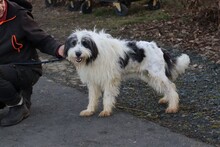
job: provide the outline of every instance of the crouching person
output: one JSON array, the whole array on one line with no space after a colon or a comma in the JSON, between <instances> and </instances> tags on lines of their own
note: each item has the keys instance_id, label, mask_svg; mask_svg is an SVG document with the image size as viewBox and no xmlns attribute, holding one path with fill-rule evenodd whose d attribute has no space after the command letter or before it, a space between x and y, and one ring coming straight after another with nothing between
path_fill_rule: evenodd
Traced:
<instances>
[{"instance_id":1,"label":"crouching person","mask_svg":"<svg viewBox=\"0 0 220 147\"><path fill-rule=\"evenodd\" d=\"M31 101L32 88L42 74L42 68L40 64L30 64L24 65L18 63L28 63L39 62L38 54L37 53L36 48L42 52L56 57L60 59L63 55L64 46L58 42L51 36L43 31L34 20L29 10L21 6L16 3L5 0L0 0L0 35L1 33L0 42L0 110L7 106L9 111L0 120L0 126L9 126L17 124L30 115Z\"/></svg>"}]
</instances>

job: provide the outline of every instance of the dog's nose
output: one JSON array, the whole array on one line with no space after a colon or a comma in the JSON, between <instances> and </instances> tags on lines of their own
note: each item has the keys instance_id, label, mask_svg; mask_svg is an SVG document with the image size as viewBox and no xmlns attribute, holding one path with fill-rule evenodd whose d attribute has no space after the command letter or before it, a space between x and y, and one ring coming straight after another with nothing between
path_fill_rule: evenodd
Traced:
<instances>
[{"instance_id":1,"label":"dog's nose","mask_svg":"<svg viewBox=\"0 0 220 147\"><path fill-rule=\"evenodd\" d=\"M82 53L79 51L78 51L74 53L77 55L75 56L80 57Z\"/></svg>"}]
</instances>

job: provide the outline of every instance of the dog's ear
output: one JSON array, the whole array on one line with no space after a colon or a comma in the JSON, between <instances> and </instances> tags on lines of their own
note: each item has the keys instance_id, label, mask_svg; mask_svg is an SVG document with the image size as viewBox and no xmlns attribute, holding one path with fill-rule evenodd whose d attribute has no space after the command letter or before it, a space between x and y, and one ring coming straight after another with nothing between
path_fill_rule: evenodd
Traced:
<instances>
[{"instance_id":1,"label":"dog's ear","mask_svg":"<svg viewBox=\"0 0 220 147\"><path fill-rule=\"evenodd\" d=\"M138 62L141 63L145 57L145 53L144 49L138 47L135 41L131 41L127 42L127 48L128 46L131 50L131 52L129 52L129 55L133 60Z\"/></svg>"},{"instance_id":2,"label":"dog's ear","mask_svg":"<svg viewBox=\"0 0 220 147\"><path fill-rule=\"evenodd\" d=\"M97 45L96 44L94 40L91 39L93 38L88 37L84 37L86 38L83 38L81 43L82 43L83 46L91 51L91 55L90 58L87 59L86 63L88 64L93 61L97 58L99 52L98 51Z\"/></svg>"},{"instance_id":3,"label":"dog's ear","mask_svg":"<svg viewBox=\"0 0 220 147\"><path fill-rule=\"evenodd\" d=\"M72 36L71 34L70 38L69 36L65 42L64 52L64 56L67 57L68 55L68 51L70 48L75 46L77 42L77 36Z\"/></svg>"}]
</instances>

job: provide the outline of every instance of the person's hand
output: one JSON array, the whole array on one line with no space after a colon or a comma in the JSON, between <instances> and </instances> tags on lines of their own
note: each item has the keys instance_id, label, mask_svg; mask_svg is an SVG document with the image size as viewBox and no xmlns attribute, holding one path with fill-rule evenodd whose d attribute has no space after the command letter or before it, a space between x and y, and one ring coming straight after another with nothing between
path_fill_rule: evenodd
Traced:
<instances>
[{"instance_id":1,"label":"person's hand","mask_svg":"<svg viewBox=\"0 0 220 147\"><path fill-rule=\"evenodd\" d=\"M63 45L61 46L60 46L58 50L58 54L63 57L64 57L64 45Z\"/></svg>"}]
</instances>

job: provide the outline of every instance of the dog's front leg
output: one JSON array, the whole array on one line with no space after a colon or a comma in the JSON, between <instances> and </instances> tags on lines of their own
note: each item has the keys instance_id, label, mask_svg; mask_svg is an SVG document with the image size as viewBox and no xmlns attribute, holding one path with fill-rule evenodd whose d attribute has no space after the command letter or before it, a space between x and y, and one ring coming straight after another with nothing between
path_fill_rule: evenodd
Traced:
<instances>
[{"instance_id":1,"label":"dog's front leg","mask_svg":"<svg viewBox=\"0 0 220 147\"><path fill-rule=\"evenodd\" d=\"M118 96L119 92L119 89L120 81L114 81L114 82L105 87L103 98L103 107L104 107L102 112L98 115L101 117L106 117L111 115L112 113L112 109L115 105L115 97Z\"/></svg>"},{"instance_id":2,"label":"dog's front leg","mask_svg":"<svg viewBox=\"0 0 220 147\"><path fill-rule=\"evenodd\" d=\"M89 103L87 107L88 108L80 112L80 116L90 116L94 114L97 108L98 104L98 100L101 95L101 90L97 87L99 86L93 85L88 85L89 95Z\"/></svg>"}]
</instances>

